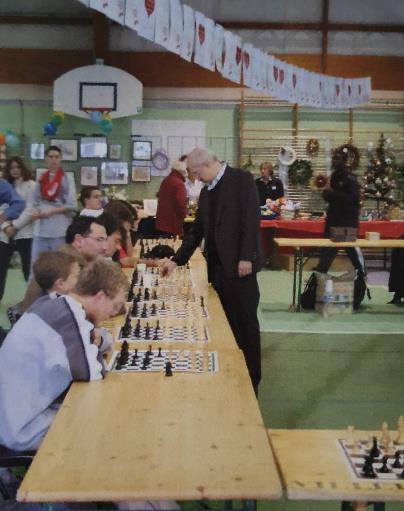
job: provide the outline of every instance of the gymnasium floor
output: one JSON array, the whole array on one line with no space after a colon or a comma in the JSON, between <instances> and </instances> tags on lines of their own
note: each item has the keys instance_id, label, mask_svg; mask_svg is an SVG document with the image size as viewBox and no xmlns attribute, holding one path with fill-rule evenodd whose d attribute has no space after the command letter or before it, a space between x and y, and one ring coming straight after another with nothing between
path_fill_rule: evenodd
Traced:
<instances>
[{"instance_id":1,"label":"gymnasium floor","mask_svg":"<svg viewBox=\"0 0 404 511\"><path fill-rule=\"evenodd\" d=\"M359 313L329 318L323 318L314 312L291 313L287 311L291 296L292 274L286 271L262 271L259 276L261 296L259 316L262 332L262 356L263 378L260 387L259 403L267 427L282 428L314 428L339 429L351 424L360 429L378 429L385 419L394 428L398 416L404 412L404 308L385 304L391 297L385 286L386 275L380 272L369 275L372 302L365 301ZM337 511L340 504L329 502L294 502L283 500L276 502L259 502L258 511ZM22 296L25 286L19 270L13 269L9 273L5 296L0 306L0 326L8 327L5 311L8 305L16 303ZM403 511L404 503L386 505L387 511ZM198 508L195 502L182 504L183 509L193 511Z\"/></svg>"}]
</instances>

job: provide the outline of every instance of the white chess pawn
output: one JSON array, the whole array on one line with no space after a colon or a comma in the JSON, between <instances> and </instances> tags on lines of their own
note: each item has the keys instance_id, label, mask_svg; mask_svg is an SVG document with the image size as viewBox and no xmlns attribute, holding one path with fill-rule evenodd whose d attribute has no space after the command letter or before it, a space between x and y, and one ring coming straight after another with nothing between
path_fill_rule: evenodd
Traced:
<instances>
[{"instance_id":1,"label":"white chess pawn","mask_svg":"<svg viewBox=\"0 0 404 511\"><path fill-rule=\"evenodd\" d=\"M347 427L347 433L346 440L347 446L352 447L355 445L355 437L354 433L355 431L355 427L351 425Z\"/></svg>"}]
</instances>

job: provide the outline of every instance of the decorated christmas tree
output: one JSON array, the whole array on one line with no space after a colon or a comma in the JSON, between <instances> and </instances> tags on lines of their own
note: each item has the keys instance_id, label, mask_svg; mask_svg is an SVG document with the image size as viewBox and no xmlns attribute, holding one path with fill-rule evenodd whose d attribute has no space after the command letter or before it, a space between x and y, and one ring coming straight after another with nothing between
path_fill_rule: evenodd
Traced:
<instances>
[{"instance_id":1,"label":"decorated christmas tree","mask_svg":"<svg viewBox=\"0 0 404 511\"><path fill-rule=\"evenodd\" d=\"M376 200L378 209L381 201L390 204L396 200L395 193L396 185L395 174L396 164L394 155L392 151L393 146L390 139L385 139L382 133L379 139L378 145L375 149L370 141L368 145L368 161L367 168L364 175L364 182L363 186L365 199L371 199Z\"/></svg>"}]
</instances>

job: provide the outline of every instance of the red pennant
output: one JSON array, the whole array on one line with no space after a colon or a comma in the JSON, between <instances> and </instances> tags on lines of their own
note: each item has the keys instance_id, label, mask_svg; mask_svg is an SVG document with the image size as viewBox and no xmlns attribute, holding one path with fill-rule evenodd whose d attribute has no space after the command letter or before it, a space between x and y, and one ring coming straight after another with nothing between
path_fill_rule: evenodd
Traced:
<instances>
[{"instance_id":1,"label":"red pennant","mask_svg":"<svg viewBox=\"0 0 404 511\"><path fill-rule=\"evenodd\" d=\"M279 73L280 83L283 84L284 78L284 71L282 68Z\"/></svg>"},{"instance_id":2,"label":"red pennant","mask_svg":"<svg viewBox=\"0 0 404 511\"><path fill-rule=\"evenodd\" d=\"M235 57L236 59L236 64L239 65L241 61L242 56L242 52L241 48L237 46L236 49L236 53Z\"/></svg>"},{"instance_id":3,"label":"red pennant","mask_svg":"<svg viewBox=\"0 0 404 511\"><path fill-rule=\"evenodd\" d=\"M203 45L205 38L205 27L203 25L199 24L198 27L198 34L199 40L201 45Z\"/></svg>"},{"instance_id":4,"label":"red pennant","mask_svg":"<svg viewBox=\"0 0 404 511\"><path fill-rule=\"evenodd\" d=\"M273 75L276 82L277 82L278 78L278 68L275 66L273 66Z\"/></svg>"},{"instance_id":5,"label":"red pennant","mask_svg":"<svg viewBox=\"0 0 404 511\"><path fill-rule=\"evenodd\" d=\"M351 95L351 91L352 93L351 86L352 85L348 85L348 93L350 97Z\"/></svg>"},{"instance_id":6,"label":"red pennant","mask_svg":"<svg viewBox=\"0 0 404 511\"><path fill-rule=\"evenodd\" d=\"M296 74L293 73L292 78L293 88L295 88L297 83L297 79Z\"/></svg>"},{"instance_id":7,"label":"red pennant","mask_svg":"<svg viewBox=\"0 0 404 511\"><path fill-rule=\"evenodd\" d=\"M145 0L145 7L148 17L150 17L153 12L155 8L155 0Z\"/></svg>"},{"instance_id":8,"label":"red pennant","mask_svg":"<svg viewBox=\"0 0 404 511\"><path fill-rule=\"evenodd\" d=\"M340 88L339 84L336 84L336 93L338 97L340 93Z\"/></svg>"},{"instance_id":9,"label":"red pennant","mask_svg":"<svg viewBox=\"0 0 404 511\"><path fill-rule=\"evenodd\" d=\"M249 67L250 61L250 57L248 52L244 51L243 56L243 60L246 67L247 68Z\"/></svg>"}]
</instances>

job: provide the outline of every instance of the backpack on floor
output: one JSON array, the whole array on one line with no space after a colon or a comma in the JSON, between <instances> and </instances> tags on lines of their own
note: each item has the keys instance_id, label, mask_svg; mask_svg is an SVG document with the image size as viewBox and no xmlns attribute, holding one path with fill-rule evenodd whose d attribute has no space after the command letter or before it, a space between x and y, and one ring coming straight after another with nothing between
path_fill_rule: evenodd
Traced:
<instances>
[{"instance_id":1,"label":"backpack on floor","mask_svg":"<svg viewBox=\"0 0 404 511\"><path fill-rule=\"evenodd\" d=\"M316 297L317 279L314 271L310 276L306 283L303 291L301 295L301 305L303 309L315 309Z\"/></svg>"}]
</instances>

